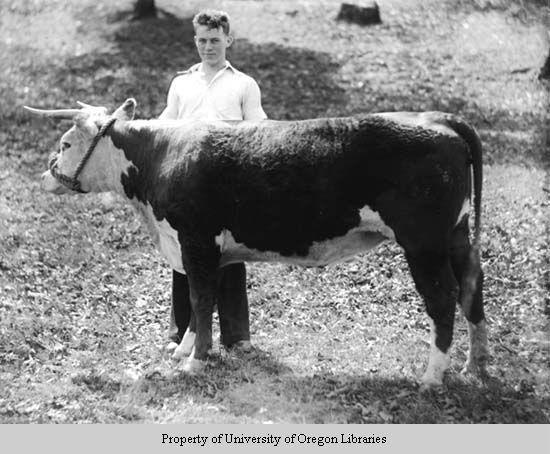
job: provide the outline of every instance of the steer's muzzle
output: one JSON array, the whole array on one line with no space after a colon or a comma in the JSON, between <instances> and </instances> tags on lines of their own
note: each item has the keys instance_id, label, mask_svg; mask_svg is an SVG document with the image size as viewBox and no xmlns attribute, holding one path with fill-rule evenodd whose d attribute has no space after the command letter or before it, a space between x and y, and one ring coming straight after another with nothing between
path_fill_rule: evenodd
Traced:
<instances>
[{"instance_id":1,"label":"steer's muzzle","mask_svg":"<svg viewBox=\"0 0 550 454\"><path fill-rule=\"evenodd\" d=\"M41 189L48 192L56 194L63 194L71 192L69 189L64 186L51 174L50 170L46 170L41 176Z\"/></svg>"}]
</instances>

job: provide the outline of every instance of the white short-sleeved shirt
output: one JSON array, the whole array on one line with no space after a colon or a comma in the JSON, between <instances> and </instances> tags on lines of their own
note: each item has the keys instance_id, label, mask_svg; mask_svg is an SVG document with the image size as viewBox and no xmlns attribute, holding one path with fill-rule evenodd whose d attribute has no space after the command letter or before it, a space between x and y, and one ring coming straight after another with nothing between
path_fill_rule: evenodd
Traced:
<instances>
[{"instance_id":1,"label":"white short-sleeved shirt","mask_svg":"<svg viewBox=\"0 0 550 454\"><path fill-rule=\"evenodd\" d=\"M253 78L235 69L227 60L225 67L216 74L209 83L205 80L205 76L202 70L202 63L196 64L188 70L178 74L172 81L168 94L167 106L159 118L164 119L182 119L191 118L209 120L262 120L268 118L261 107L261 96L259 87Z\"/></svg>"}]
</instances>

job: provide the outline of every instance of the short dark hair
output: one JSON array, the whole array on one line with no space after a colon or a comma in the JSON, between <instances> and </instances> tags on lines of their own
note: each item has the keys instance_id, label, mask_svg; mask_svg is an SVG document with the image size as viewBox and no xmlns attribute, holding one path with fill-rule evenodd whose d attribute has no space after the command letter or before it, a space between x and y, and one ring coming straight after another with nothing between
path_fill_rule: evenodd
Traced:
<instances>
[{"instance_id":1,"label":"short dark hair","mask_svg":"<svg viewBox=\"0 0 550 454\"><path fill-rule=\"evenodd\" d=\"M203 10L194 16L193 20L193 24L195 31L199 25L203 25L208 27L208 29L217 29L221 27L225 34L229 34L230 30L229 15L223 11L215 10Z\"/></svg>"}]
</instances>

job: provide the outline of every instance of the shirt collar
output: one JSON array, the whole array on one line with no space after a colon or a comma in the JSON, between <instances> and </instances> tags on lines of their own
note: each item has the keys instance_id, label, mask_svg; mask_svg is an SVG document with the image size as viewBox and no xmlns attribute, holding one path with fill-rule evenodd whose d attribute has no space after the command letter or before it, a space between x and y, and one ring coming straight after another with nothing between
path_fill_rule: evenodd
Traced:
<instances>
[{"instance_id":1,"label":"shirt collar","mask_svg":"<svg viewBox=\"0 0 550 454\"><path fill-rule=\"evenodd\" d=\"M192 66L189 71L192 72L201 71L202 69L202 62L200 63L198 63ZM221 71L226 69L230 69L234 72L236 71L235 69L228 60L225 61L225 66L219 70Z\"/></svg>"},{"instance_id":2,"label":"shirt collar","mask_svg":"<svg viewBox=\"0 0 550 454\"><path fill-rule=\"evenodd\" d=\"M226 63L226 69L230 69L234 72L237 70L232 66L230 62L226 60L225 65Z\"/></svg>"}]
</instances>

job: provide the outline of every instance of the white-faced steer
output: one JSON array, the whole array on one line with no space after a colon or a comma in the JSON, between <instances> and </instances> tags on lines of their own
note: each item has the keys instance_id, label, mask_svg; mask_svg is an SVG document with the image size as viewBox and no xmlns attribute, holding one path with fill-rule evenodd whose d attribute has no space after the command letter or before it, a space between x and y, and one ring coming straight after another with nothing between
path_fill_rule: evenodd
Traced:
<instances>
[{"instance_id":1,"label":"white-faced steer","mask_svg":"<svg viewBox=\"0 0 550 454\"><path fill-rule=\"evenodd\" d=\"M193 340L184 369L193 372L202 367L212 343L212 312L216 297L216 271L228 263L247 261L276 261L310 266L323 265L361 253L386 240L395 240L404 250L417 290L423 296L433 329L428 367L422 379L424 385L440 384L448 364L457 299L469 323L470 349L465 370L483 374L487 354L485 325L482 298L482 275L478 256L482 170L480 142L475 130L458 118L441 112L373 114L355 117L288 121L244 122L230 125L221 122L134 120L135 100L129 99L109 117L104 109L83 105L78 109L33 112L73 120L75 124L62 138L60 150L50 162L50 169L43 174L43 188L53 193L115 191L128 199L143 217L157 245L174 270L187 273L190 285L193 319L185 342ZM475 229L473 247L469 240L468 213L472 191L475 211Z\"/></svg>"}]
</instances>

